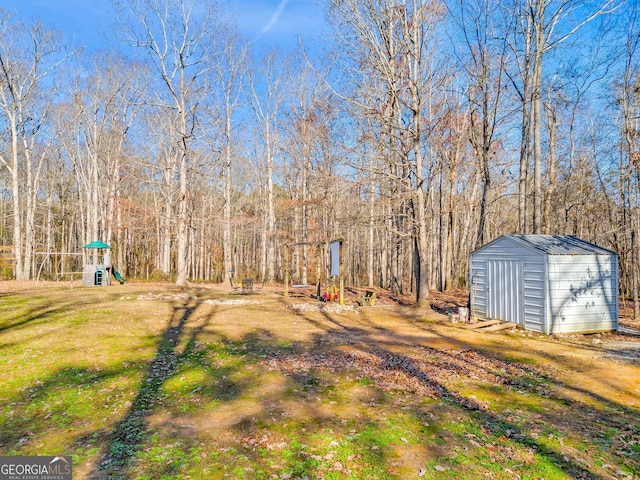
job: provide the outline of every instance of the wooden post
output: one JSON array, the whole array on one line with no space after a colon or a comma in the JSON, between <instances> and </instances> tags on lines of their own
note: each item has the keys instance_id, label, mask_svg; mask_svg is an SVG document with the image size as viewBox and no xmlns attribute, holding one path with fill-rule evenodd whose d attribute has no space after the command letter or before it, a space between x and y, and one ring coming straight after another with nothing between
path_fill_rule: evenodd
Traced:
<instances>
[{"instance_id":1,"label":"wooden post","mask_svg":"<svg viewBox=\"0 0 640 480\"><path fill-rule=\"evenodd\" d=\"M322 261L321 252L321 246L319 243L316 247L316 270L317 292L317 300L320 301L321 299L321 259Z\"/></svg>"},{"instance_id":2,"label":"wooden post","mask_svg":"<svg viewBox=\"0 0 640 480\"><path fill-rule=\"evenodd\" d=\"M288 298L289 276L289 246L285 244L285 249L284 270L284 280L285 284L284 289L284 298Z\"/></svg>"},{"instance_id":3,"label":"wooden post","mask_svg":"<svg viewBox=\"0 0 640 480\"><path fill-rule=\"evenodd\" d=\"M339 248L340 255L339 264L340 275L339 280L339 304L344 306L344 282L343 259L343 240L340 240L339 243L340 247Z\"/></svg>"}]
</instances>

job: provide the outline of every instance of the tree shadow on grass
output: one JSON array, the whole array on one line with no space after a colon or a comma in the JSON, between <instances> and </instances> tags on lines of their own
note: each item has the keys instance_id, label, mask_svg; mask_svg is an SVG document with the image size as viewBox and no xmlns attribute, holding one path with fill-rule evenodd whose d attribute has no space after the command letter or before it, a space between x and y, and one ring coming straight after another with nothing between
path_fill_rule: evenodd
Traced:
<instances>
[{"instance_id":1,"label":"tree shadow on grass","mask_svg":"<svg viewBox=\"0 0 640 480\"><path fill-rule=\"evenodd\" d=\"M117 378L125 372L125 367L107 368L98 370L84 367L66 367L55 372L46 378L25 389L8 404L16 413L10 411L0 419L0 453L20 454L23 445L28 444L40 433L53 430L57 428L69 428L73 421L72 415L68 415L69 402L60 401L61 396L65 390L72 390L76 392L83 389L89 389L96 384L102 384L110 379ZM132 363L128 368L133 369L139 368L140 364Z\"/></svg>"},{"instance_id":2,"label":"tree shadow on grass","mask_svg":"<svg viewBox=\"0 0 640 480\"><path fill-rule=\"evenodd\" d=\"M348 433L348 428L340 423L348 417L330 417L314 399L321 395L326 408L327 393L323 391L327 370L351 374L353 370L380 390L387 387L411 394L413 390L463 412L469 420L490 432L492 438L504 437L526 449L531 449L543 460L555 464L573 478L606 479L581 463L578 457L549 445L529 433L529 426L486 408L483 403L460 391L446 380L446 376L473 377L479 375L541 397L538 385L558 380L529 367L507 370L494 358L481 353L457 348L457 342L451 339L452 348L411 347L412 336L402 335L378 325L370 328L358 319L352 322L324 312L319 316L299 312L295 314L318 331L310 341L288 343L267 328L258 329L232 341L225 336L224 325L213 336L217 348L234 359L228 367L206 358L189 360L190 364L207 366L208 374L218 380L235 373L246 374L244 366L252 363L252 381L271 367L285 376L285 384L254 398L260 406L253 413L239 412L240 421L218 428L236 433L234 438L245 438L247 447L241 451L254 462L242 464L232 449L225 453L221 447L215 451L229 464L255 467L266 459L261 454L278 434L283 435L281 425L290 422L295 426L286 432L296 435L279 472L299 477L318 478L320 472L317 461L300 444L317 442L320 428ZM159 340L156 354L125 417L108 436L103 451L101 470L92 471L93 479L132 477L131 461L138 457L142 447L148 447L153 430L147 422L149 415L163 399L163 383L177 374L186 356L199 351L197 340L206 327L211 315L194 329L187 325L200 303L196 300L189 300L182 304L175 304L169 325ZM393 452L378 442L374 434L353 439L347 447L366 464L378 462L384 466L395 459ZM231 379L206 393L222 404L231 404L244 392L256 395L245 385ZM166 464L142 463L149 476L179 478L180 469L177 457ZM194 433L171 428L179 432L167 431L167 445L160 447L172 454L176 436L187 445L199 441ZM427 420L423 402L408 403L408 412L422 420ZM298 401L301 412L298 419L287 415L287 402ZM378 424L374 420L358 419L358 426L373 431ZM598 424L587 430L575 432L583 438L596 431ZM588 410L586 405L576 404L564 411ZM204 448L207 453L219 446L215 440ZM395 386L384 376L402 378ZM180 419L173 417L169 426L180 425ZM450 447L442 447L444 457L453 451ZM184 454L185 446L177 448L176 455ZM390 401L382 396L375 403L384 403ZM195 464L186 459L184 465L193 468ZM544 419L541 423L550 425L553 420ZM263 439L259 434L266 433L274 434ZM385 413L395 407L385 405Z\"/></svg>"},{"instance_id":3,"label":"tree shadow on grass","mask_svg":"<svg viewBox=\"0 0 640 480\"><path fill-rule=\"evenodd\" d=\"M133 401L125 416L109 435L107 443L103 450L98 471L92 478L125 478L129 464L149 436L149 430L146 418L162 399L162 386L166 380L172 377L178 368L180 355L192 349L200 332L206 327L207 321L197 328L193 330L182 353L177 350L182 338L186 325L201 302L191 299L182 304L174 304L172 315L168 326L159 340L156 354L148 369L146 374L142 381L136 397Z\"/></svg>"},{"instance_id":4,"label":"tree shadow on grass","mask_svg":"<svg viewBox=\"0 0 640 480\"><path fill-rule=\"evenodd\" d=\"M222 330L215 333L216 339L224 345L226 352L244 365L242 373L246 375L247 369L253 377L244 388L245 398L235 406L247 401L248 408L239 410L233 406L233 399L227 399L228 408L222 404L215 414L216 421L205 430L208 434L219 433L223 443L207 443L207 447L217 458L215 479L225 473L232 478L266 478L277 474L279 478L324 478L328 470L336 472L335 478L343 478L347 468L334 466L356 458L361 472L369 472L363 476L354 473L346 478L389 478L384 472L387 465L388 452L378 441L374 423L364 417L347 419L326 412L327 391L333 392L332 380L322 368L311 365L305 370L309 343L284 340L268 328L259 328L232 340ZM345 433L356 425L366 430L366 435L353 436ZM239 468L249 473L238 474Z\"/></svg>"},{"instance_id":5,"label":"tree shadow on grass","mask_svg":"<svg viewBox=\"0 0 640 480\"><path fill-rule=\"evenodd\" d=\"M372 338L370 331L351 327L341 322L326 312L321 312L328 323L319 321L311 316L299 312L298 316L303 317L316 328L324 329L325 333L317 335L315 343L325 356L337 355L343 357L337 364L356 366L366 375L371 375L377 384L384 384L388 379L392 379L388 388L401 390L416 391L435 399L441 399L465 411L467 415L497 437L507 438L512 442L532 451L574 478L600 480L608 478L595 472L580 459L556 448L523 430L523 425L493 411L475 398L463 394L443 380L452 375L466 377L481 374L483 369L493 370L487 378L516 389L524 389L530 395L536 395L542 399L549 394L549 390L539 391L538 386L551 383L558 387L572 389L558 380L536 369L519 366L510 371L493 357L470 351L468 355L455 349L420 347L423 351L416 356L399 353L397 346L407 346L403 340L399 345ZM585 424L572 432L589 442L601 425L619 429L624 427L625 419L617 419L598 411L597 415L600 425ZM573 411L584 423L594 414L593 409L575 402L567 405L566 413ZM625 410L626 421L638 418L633 411ZM553 428L553 417L547 422L543 417L542 424ZM340 350L340 344L348 346L349 355ZM378 325L374 330L379 333L386 330ZM609 405L622 410L621 406L609 401ZM387 338L393 338L395 332L387 331ZM637 423L629 431L633 434L638 427ZM566 399L556 398L554 400L566 403ZM403 378L398 381L398 373ZM317 361L323 362L319 356Z\"/></svg>"},{"instance_id":6,"label":"tree shadow on grass","mask_svg":"<svg viewBox=\"0 0 640 480\"><path fill-rule=\"evenodd\" d=\"M640 413L640 408L630 408L578 385L570 385L557 381L557 377L553 376L539 368L528 368L518 360L527 360L527 352L507 347L497 341L490 347L485 345L480 347L465 340L458 339L453 335L447 335L441 332L447 329L457 330L460 328L447 323L438 322L442 328L436 329L428 322L421 321L419 316L412 315L408 316L403 315L406 322L432 336L463 349L473 349L492 359L510 363L518 364L521 369L528 370L528 374L534 376L540 381L547 383L556 387L577 393L615 411L620 411L637 418ZM614 356L616 360L636 366L638 362L637 352L626 353L608 349L606 343L601 346L595 346L566 339L562 343L578 349L592 351L594 355L601 354L609 356ZM588 362L572 357L564 359L540 349L530 352L534 356L556 364L560 364L571 370L586 374L593 371L592 365ZM565 403L578 404L575 400L556 392L556 399ZM468 332L476 335L488 337L494 336L498 339L507 332L489 334L477 332ZM608 382L600 377L597 381L611 388L617 388L615 384ZM371 326L381 332L387 330L382 327ZM404 337L391 332L394 336L400 339ZM551 341L550 337L544 336L542 338ZM611 351L619 354L615 356L610 354Z\"/></svg>"},{"instance_id":7,"label":"tree shadow on grass","mask_svg":"<svg viewBox=\"0 0 640 480\"><path fill-rule=\"evenodd\" d=\"M67 312L76 310L78 307L89 306L93 305L93 299L78 295L78 297L71 300L62 302L58 301L54 304L50 303L47 298L43 298L40 305L30 307L23 309L19 307L15 308L16 312L13 317L5 316L3 321L0 325L0 334L10 330L17 330L35 322L49 320L52 315L63 314Z\"/></svg>"}]
</instances>

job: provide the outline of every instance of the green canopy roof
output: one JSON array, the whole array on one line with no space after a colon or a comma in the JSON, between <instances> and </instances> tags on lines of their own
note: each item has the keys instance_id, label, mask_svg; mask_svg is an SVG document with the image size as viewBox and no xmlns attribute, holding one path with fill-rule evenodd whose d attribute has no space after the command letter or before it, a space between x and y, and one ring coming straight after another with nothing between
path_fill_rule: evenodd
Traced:
<instances>
[{"instance_id":1,"label":"green canopy roof","mask_svg":"<svg viewBox=\"0 0 640 480\"><path fill-rule=\"evenodd\" d=\"M110 249L111 247L105 243L101 241L95 241L81 247L84 249L92 248L105 249Z\"/></svg>"}]
</instances>

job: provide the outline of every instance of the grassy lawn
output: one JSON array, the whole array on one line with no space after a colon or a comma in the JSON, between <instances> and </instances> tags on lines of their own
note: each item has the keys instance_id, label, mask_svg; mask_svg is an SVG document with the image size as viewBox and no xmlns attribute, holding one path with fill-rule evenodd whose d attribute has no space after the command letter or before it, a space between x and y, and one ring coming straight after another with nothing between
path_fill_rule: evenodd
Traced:
<instances>
[{"instance_id":1,"label":"grassy lawn","mask_svg":"<svg viewBox=\"0 0 640 480\"><path fill-rule=\"evenodd\" d=\"M437 314L397 308L329 309L292 309L280 295L270 293L242 296L214 288L176 289L170 286L138 285L70 289L68 285L12 288L5 286L0 301L0 455L73 455L75 478L115 479L228 478L267 479L425 478L430 479L597 479L640 478L640 363L637 355L615 355L613 335L596 342L581 336L557 339L520 333L480 334L448 324Z\"/></svg>"}]
</instances>

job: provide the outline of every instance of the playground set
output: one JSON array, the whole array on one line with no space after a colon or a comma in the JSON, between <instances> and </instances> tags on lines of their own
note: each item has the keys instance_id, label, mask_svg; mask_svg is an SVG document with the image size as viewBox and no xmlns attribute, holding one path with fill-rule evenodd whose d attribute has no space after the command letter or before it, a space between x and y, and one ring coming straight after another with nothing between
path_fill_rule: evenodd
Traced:
<instances>
[{"instance_id":1,"label":"playground set","mask_svg":"<svg viewBox=\"0 0 640 480\"><path fill-rule=\"evenodd\" d=\"M76 275L82 275L82 286L105 286L111 284L111 274L121 284L127 284L126 280L113 266L111 260L111 247L107 244L101 241L94 241L82 247L83 252L38 252L35 254L44 257L37 274L36 283L39 282L42 271L44 267L48 262L52 262L52 258L58 258L59 262L56 274L56 281L68 277L73 288L73 277ZM70 261L76 268L69 271L65 270L65 265ZM78 271L80 261L79 257L82 257L82 270Z\"/></svg>"},{"instance_id":2,"label":"playground set","mask_svg":"<svg viewBox=\"0 0 640 480\"><path fill-rule=\"evenodd\" d=\"M111 274L121 284L126 284L126 280L120 274L113 266L111 260L111 247L105 243L100 241L95 241L83 246L83 259L82 286L105 286L111 284Z\"/></svg>"}]
</instances>

